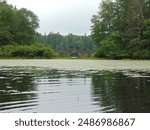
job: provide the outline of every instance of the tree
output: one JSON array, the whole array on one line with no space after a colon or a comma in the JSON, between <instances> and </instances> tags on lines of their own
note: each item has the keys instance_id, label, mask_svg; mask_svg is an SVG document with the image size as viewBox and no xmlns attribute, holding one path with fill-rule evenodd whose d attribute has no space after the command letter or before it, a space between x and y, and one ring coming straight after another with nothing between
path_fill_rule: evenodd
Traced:
<instances>
[{"instance_id":1,"label":"tree","mask_svg":"<svg viewBox=\"0 0 150 130\"><path fill-rule=\"evenodd\" d=\"M58 33L55 33L51 32L47 35L36 34L35 39L36 40L39 42L41 42L47 45L50 45L53 49L59 53L63 53L66 57L67 56L71 53L73 52L76 53L81 52L85 54L89 54L93 52L93 43L91 37L92 36L85 36L87 35L82 36L72 35L74 34L69 34L65 36Z\"/></svg>"},{"instance_id":2,"label":"tree","mask_svg":"<svg viewBox=\"0 0 150 130\"><path fill-rule=\"evenodd\" d=\"M98 44L102 41L105 40L106 37L110 34L111 34L112 31L114 31L113 28L113 21L114 19L112 18L116 18L114 16L115 11L114 10L114 5L111 0L108 0L104 1L101 3L99 8L100 12L99 11L98 15L94 15L91 21L92 21L93 25L92 26L92 37L96 44Z\"/></svg>"},{"instance_id":3,"label":"tree","mask_svg":"<svg viewBox=\"0 0 150 130\"><path fill-rule=\"evenodd\" d=\"M35 33L37 28L39 27L39 22L38 18L33 12L28 10L24 8L18 10L17 8L12 6L13 5L8 5L6 1L0 1L0 41L1 45L10 44L11 44L14 42L20 44L29 44L33 42Z\"/></svg>"},{"instance_id":4,"label":"tree","mask_svg":"<svg viewBox=\"0 0 150 130\"><path fill-rule=\"evenodd\" d=\"M128 23L126 32L127 36L127 37L129 40L129 47L131 50L135 50L136 51L140 46L140 42L142 38L143 29L144 25L144 19L142 10L142 6L139 0L130 0L129 5L128 16L127 20L128 18Z\"/></svg>"},{"instance_id":5,"label":"tree","mask_svg":"<svg viewBox=\"0 0 150 130\"><path fill-rule=\"evenodd\" d=\"M39 26L38 20L39 21L37 16L31 11L28 10L24 8L21 9L16 11L15 12L15 17L17 21L15 22L14 35L15 35L14 40L20 44L28 44L32 43L33 39L34 39L35 31Z\"/></svg>"},{"instance_id":6,"label":"tree","mask_svg":"<svg viewBox=\"0 0 150 130\"><path fill-rule=\"evenodd\" d=\"M92 39L94 40L95 44L99 46L99 48L96 54L96 56L101 57L107 57L111 58L120 57L118 53L120 53L119 49L123 48L123 40L124 41L121 36L124 34L122 33L125 20L122 24L122 20L120 20L120 10L119 12L120 5L117 3L115 3L110 0L106 0L101 3L99 8L100 12L99 11L98 15L94 15L92 19ZM120 54L122 55L121 57L124 55ZM120 44L121 42L122 44ZM114 52L115 51L117 52Z\"/></svg>"},{"instance_id":7,"label":"tree","mask_svg":"<svg viewBox=\"0 0 150 130\"><path fill-rule=\"evenodd\" d=\"M13 40L13 36L11 35L13 24L9 21L13 21L13 16L12 7L8 5L4 2L0 2L0 44L2 45L12 41Z\"/></svg>"},{"instance_id":8,"label":"tree","mask_svg":"<svg viewBox=\"0 0 150 130\"><path fill-rule=\"evenodd\" d=\"M95 56L102 57L100 56L112 58L118 57L123 58L138 58L140 57L134 54L144 55L136 52L143 51L141 47L145 38L146 37L150 37L149 32L148 18L150 13L150 0L143 0L145 1L139 0L118 0L114 1L110 0L106 0L101 3L98 14L93 16L92 21L92 38L94 42L99 48ZM150 59L150 54L149 57Z\"/></svg>"}]
</instances>

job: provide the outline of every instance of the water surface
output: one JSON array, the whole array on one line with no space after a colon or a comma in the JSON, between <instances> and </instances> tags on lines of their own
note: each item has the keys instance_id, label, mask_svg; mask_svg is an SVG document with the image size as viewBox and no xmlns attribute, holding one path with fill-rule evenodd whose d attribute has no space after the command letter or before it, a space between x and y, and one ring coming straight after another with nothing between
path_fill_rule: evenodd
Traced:
<instances>
[{"instance_id":1,"label":"water surface","mask_svg":"<svg viewBox=\"0 0 150 130\"><path fill-rule=\"evenodd\" d=\"M118 61L108 60L0 60L0 112L125 112L123 113L132 112L150 112L150 61L124 61L116 60Z\"/></svg>"}]
</instances>

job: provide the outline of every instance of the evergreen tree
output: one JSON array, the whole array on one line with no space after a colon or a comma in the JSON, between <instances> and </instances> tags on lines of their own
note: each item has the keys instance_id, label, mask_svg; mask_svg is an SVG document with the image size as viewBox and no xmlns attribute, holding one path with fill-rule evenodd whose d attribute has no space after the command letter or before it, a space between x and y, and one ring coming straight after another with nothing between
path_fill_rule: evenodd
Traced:
<instances>
[{"instance_id":1,"label":"evergreen tree","mask_svg":"<svg viewBox=\"0 0 150 130\"><path fill-rule=\"evenodd\" d=\"M92 21L92 38L94 42L99 48L96 53L96 56L100 57L117 58L150 58L150 54L148 49L150 45L149 38L150 37L149 28L150 0L118 0L114 1L110 0L106 0L101 3L99 10L100 10L98 14L93 16ZM147 50L142 50L143 48Z\"/></svg>"},{"instance_id":2,"label":"evergreen tree","mask_svg":"<svg viewBox=\"0 0 150 130\"><path fill-rule=\"evenodd\" d=\"M24 8L18 10L17 8L12 6L13 5L8 5L6 1L0 1L0 45L13 44L11 43L24 44L30 44L32 43L34 39L35 31L39 26L39 22L38 18L33 12L28 10Z\"/></svg>"}]
</instances>

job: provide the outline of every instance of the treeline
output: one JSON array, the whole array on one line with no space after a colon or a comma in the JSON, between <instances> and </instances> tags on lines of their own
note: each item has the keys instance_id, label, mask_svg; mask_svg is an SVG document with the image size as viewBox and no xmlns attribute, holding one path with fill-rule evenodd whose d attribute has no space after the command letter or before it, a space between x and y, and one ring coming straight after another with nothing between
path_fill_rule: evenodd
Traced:
<instances>
[{"instance_id":1,"label":"treeline","mask_svg":"<svg viewBox=\"0 0 150 130\"><path fill-rule=\"evenodd\" d=\"M38 42L43 43L47 45L49 45L57 52L61 55L66 56L75 55L79 55L84 56L87 55L85 56L92 54L94 50L94 46L91 36L87 36L86 34L83 36L74 35L70 33L71 34L65 35L65 36L58 33L55 33L51 32L47 35L42 35L38 33L37 33L35 38Z\"/></svg>"},{"instance_id":2,"label":"treeline","mask_svg":"<svg viewBox=\"0 0 150 130\"><path fill-rule=\"evenodd\" d=\"M64 36L58 33L54 33L52 32L47 35L43 35L36 32L36 30L39 26L39 20L37 16L31 11L24 8L18 9L17 8L12 6L12 5L7 4L7 2L3 0L0 0L0 57L4 58L13 57L36 57L50 57L54 54L54 50L58 55L65 56L90 56L92 52L93 53L94 49L94 45L93 45L91 37L89 36L83 35L85 36L79 36L71 34ZM41 43L41 45L37 44L35 43Z\"/></svg>"},{"instance_id":3,"label":"treeline","mask_svg":"<svg viewBox=\"0 0 150 130\"><path fill-rule=\"evenodd\" d=\"M98 48L95 54L95 56L100 57L112 58L117 59L124 58L145 59L150 59L150 0L114 0L116 1L110 0L103 0L100 5L98 14L93 16L92 21L92 37L94 42L97 46Z\"/></svg>"},{"instance_id":4,"label":"treeline","mask_svg":"<svg viewBox=\"0 0 150 130\"><path fill-rule=\"evenodd\" d=\"M50 47L40 44L42 45L35 46L37 45L35 39L36 30L39 26L39 20L37 16L31 11L24 8L18 9L17 8L10 5L4 0L0 0L0 57L4 58L11 57L19 56L21 57L25 56L26 57L49 57L52 56L52 50ZM33 54L30 53L33 52ZM22 54L21 52L22 50Z\"/></svg>"}]
</instances>

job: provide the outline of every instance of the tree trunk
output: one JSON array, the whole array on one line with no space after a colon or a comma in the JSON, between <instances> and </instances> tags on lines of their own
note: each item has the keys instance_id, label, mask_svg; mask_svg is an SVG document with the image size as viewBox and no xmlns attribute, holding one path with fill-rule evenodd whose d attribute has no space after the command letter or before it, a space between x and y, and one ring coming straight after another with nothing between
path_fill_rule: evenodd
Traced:
<instances>
[{"instance_id":1,"label":"tree trunk","mask_svg":"<svg viewBox=\"0 0 150 130\"><path fill-rule=\"evenodd\" d=\"M131 0L129 4L129 8L128 13L129 16L127 30L127 36L130 42L129 43L129 48L131 48L133 50L137 50L140 46L140 42L142 38L143 26L144 28L143 24L144 26L144 19L142 9L142 5L141 5L139 0Z\"/></svg>"}]
</instances>

